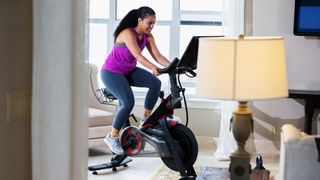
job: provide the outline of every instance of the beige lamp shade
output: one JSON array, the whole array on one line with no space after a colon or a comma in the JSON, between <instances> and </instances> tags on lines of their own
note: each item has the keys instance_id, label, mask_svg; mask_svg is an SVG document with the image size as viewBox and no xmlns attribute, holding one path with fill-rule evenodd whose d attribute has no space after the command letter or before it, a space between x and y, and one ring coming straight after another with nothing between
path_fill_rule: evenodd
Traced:
<instances>
[{"instance_id":1,"label":"beige lamp shade","mask_svg":"<svg viewBox=\"0 0 320 180\"><path fill-rule=\"evenodd\" d=\"M284 41L282 37L246 37L238 38L214 37L212 38L200 38L199 42L197 72L196 95L200 97L216 99L233 100L244 101L262 99L268 99L286 97L288 96L286 69L285 56Z\"/></svg>"}]
</instances>

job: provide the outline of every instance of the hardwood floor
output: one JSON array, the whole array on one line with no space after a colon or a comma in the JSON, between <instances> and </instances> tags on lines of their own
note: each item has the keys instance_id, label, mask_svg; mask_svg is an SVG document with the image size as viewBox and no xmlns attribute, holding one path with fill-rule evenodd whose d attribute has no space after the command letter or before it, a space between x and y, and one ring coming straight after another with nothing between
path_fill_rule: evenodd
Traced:
<instances>
[{"instance_id":1,"label":"hardwood floor","mask_svg":"<svg viewBox=\"0 0 320 180\"><path fill-rule=\"evenodd\" d=\"M150 180L164 165L159 157L132 157L133 161L128 164L128 167L121 167L115 172L109 169L98 171L98 175L93 175L92 172L88 171L88 180L101 180L112 179L131 180L135 179L144 180ZM216 148L216 138L208 137L197 137L199 147L199 151L197 160L194 166L228 167L230 162L228 161L218 161L213 158L214 153ZM89 155L89 160L88 165L94 165L109 162L113 156L110 152L106 147L99 147L90 150ZM271 155L262 155L265 168L271 171L271 179L276 179L273 177L277 174L279 167L279 156L277 155L269 156ZM255 165L255 155L252 155L251 162L251 166L254 167Z\"/></svg>"}]
</instances>

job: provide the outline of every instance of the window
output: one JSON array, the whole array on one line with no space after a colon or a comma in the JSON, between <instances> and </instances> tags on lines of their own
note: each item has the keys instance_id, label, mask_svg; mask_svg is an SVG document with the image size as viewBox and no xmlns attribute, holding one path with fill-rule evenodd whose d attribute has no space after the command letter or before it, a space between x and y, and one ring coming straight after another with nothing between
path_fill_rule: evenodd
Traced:
<instances>
[{"instance_id":1,"label":"window","mask_svg":"<svg viewBox=\"0 0 320 180\"><path fill-rule=\"evenodd\" d=\"M103 19L108 19L109 17L109 6L110 4L109 0L90 0L89 9L89 16L90 18Z\"/></svg>"},{"instance_id":2,"label":"window","mask_svg":"<svg viewBox=\"0 0 320 180\"><path fill-rule=\"evenodd\" d=\"M102 23L90 23L89 26L89 59L91 63L95 64L99 67L101 67L104 62L103 60L107 57L107 53L108 46L107 42L108 38L108 24Z\"/></svg>"},{"instance_id":3,"label":"window","mask_svg":"<svg viewBox=\"0 0 320 180\"><path fill-rule=\"evenodd\" d=\"M172 17L172 0L160 0L162 1L156 0L117 0L117 18L119 21L123 17L132 9L137 8L143 6L148 6L152 8L156 13L157 21L171 21Z\"/></svg>"},{"instance_id":4,"label":"window","mask_svg":"<svg viewBox=\"0 0 320 180\"><path fill-rule=\"evenodd\" d=\"M222 5L223 1L221 0L209 1L211 0L200 0L208 6L204 6L198 5L192 6L192 4L202 4L200 3L193 3L189 0L187 1L182 1L186 4L180 4L181 9L180 14L181 19L180 22L180 32L179 36L180 38L179 55L180 58L185 50L185 49L192 37L192 36L196 36L200 35L205 36L222 35L224 34L222 26ZM186 94L188 98L192 98L195 93L196 78L191 78L182 75L180 79L182 84L186 89ZM220 2L221 5L215 6L216 2ZM209 9L208 7L212 7L215 11ZM183 11L184 8L187 11Z\"/></svg>"},{"instance_id":5,"label":"window","mask_svg":"<svg viewBox=\"0 0 320 180\"><path fill-rule=\"evenodd\" d=\"M238 12L233 9L228 11L229 7L234 8L238 4L230 0L196 0L196 4L194 0L133 0L90 0L89 23L89 61L95 64L100 68L104 62L113 45L113 33L120 20L132 9L142 6L149 6L155 10L157 18L156 24L152 32L156 40L156 43L161 53L170 60L176 57L180 58L192 36L199 35L224 35L231 31L229 25L236 23L235 18L232 23L230 17L236 17L229 12ZM184 87L187 89L186 93L189 98L194 96L196 78L191 79L182 75L180 78ZM162 75L158 77L162 80L162 88L165 92L169 92L169 82L166 76ZM140 88L133 88L136 97L144 96L146 89ZM146 49L142 52L149 60L153 60ZM98 82L100 86L104 86L102 82Z\"/></svg>"},{"instance_id":6,"label":"window","mask_svg":"<svg viewBox=\"0 0 320 180\"><path fill-rule=\"evenodd\" d=\"M183 11L222 11L224 2L223 0L197 0L195 4L195 1L193 0L183 0L181 1L180 2L180 9Z\"/></svg>"}]
</instances>

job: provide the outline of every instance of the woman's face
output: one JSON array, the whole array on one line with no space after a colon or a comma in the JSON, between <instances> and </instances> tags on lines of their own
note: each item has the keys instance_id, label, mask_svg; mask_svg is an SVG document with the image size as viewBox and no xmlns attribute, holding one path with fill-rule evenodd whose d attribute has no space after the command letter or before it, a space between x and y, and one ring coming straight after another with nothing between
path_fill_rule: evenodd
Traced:
<instances>
[{"instance_id":1,"label":"woman's face","mask_svg":"<svg viewBox=\"0 0 320 180\"><path fill-rule=\"evenodd\" d=\"M146 16L144 19L140 19L139 17L138 23L139 21L138 26L142 29L144 33L149 34L153 28L156 21L156 19L155 15L148 15L150 16Z\"/></svg>"}]
</instances>

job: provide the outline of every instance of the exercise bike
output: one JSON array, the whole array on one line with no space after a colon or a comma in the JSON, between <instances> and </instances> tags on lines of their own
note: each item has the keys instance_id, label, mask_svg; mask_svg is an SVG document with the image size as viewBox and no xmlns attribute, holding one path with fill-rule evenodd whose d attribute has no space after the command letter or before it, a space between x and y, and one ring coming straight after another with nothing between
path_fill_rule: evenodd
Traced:
<instances>
[{"instance_id":1,"label":"exercise bike","mask_svg":"<svg viewBox=\"0 0 320 180\"><path fill-rule=\"evenodd\" d=\"M197 69L197 62L199 39L203 37L218 37L216 36L193 36L188 45L180 60L176 57L168 67L160 70L162 74L166 73L169 75L171 88L171 94L164 99L164 93L160 95L162 102L146 121L138 128L130 125L129 118L123 126L123 130L120 136L120 141L123 147L125 154L116 156L111 159L111 162L99 165L89 167L89 170L96 174L96 171L102 169L111 168L116 171L116 167L125 166L132 160L129 156L151 156L155 155L160 157L165 165L169 168L180 173L182 179L195 179L196 175L193 166L197 158L198 152L198 145L193 133L187 126L188 122L188 110L184 94L185 89L182 86L179 78L182 73L192 78L196 76L196 74L193 70ZM174 109L181 108L181 102L183 98L186 112L186 125L184 125L172 118ZM145 143L147 142L156 149L153 152L145 150ZM130 116L135 119L134 115Z\"/></svg>"},{"instance_id":2,"label":"exercise bike","mask_svg":"<svg viewBox=\"0 0 320 180\"><path fill-rule=\"evenodd\" d=\"M152 156L156 155L160 157L164 164L169 168L180 173L182 179L195 179L196 175L193 165L197 159L198 153L198 145L194 135L190 129L173 118L173 113L174 109L181 108L181 100L185 99L184 94L185 89L181 87L181 83L177 84L177 75L188 73L194 78L196 74L192 69L187 67L178 67L179 61L176 57L167 68L159 70L160 74L168 74L170 78L171 90L171 94L164 98L164 93L160 94L161 101L160 105L156 109L139 128L131 125L129 119L127 120L119 137L120 141L124 150L124 155L117 155L108 163L89 167L89 170L96 174L98 170L109 168L113 168L115 172L117 166L127 166L127 162L132 160L127 156ZM149 143L155 150L144 150L145 143ZM183 98L180 95L182 92Z\"/></svg>"}]
</instances>

